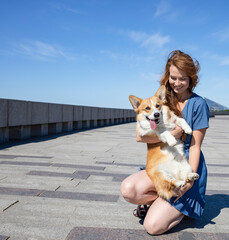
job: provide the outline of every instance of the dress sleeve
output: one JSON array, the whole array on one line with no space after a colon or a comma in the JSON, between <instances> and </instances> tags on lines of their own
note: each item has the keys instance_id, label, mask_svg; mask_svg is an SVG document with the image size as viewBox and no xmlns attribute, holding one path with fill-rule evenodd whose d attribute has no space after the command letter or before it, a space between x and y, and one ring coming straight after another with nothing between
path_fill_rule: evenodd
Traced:
<instances>
[{"instance_id":1,"label":"dress sleeve","mask_svg":"<svg viewBox=\"0 0 229 240\"><path fill-rule=\"evenodd\" d=\"M209 109L207 104L205 100L201 98L200 101L197 102L194 110L193 121L193 130L197 130L210 127L209 126Z\"/></svg>"}]
</instances>

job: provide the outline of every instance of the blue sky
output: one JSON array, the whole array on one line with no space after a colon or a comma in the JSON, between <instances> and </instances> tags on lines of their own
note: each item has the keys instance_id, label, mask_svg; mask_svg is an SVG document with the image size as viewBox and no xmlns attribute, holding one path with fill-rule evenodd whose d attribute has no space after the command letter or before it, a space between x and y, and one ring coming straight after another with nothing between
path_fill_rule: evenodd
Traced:
<instances>
[{"instance_id":1,"label":"blue sky","mask_svg":"<svg viewBox=\"0 0 229 240\"><path fill-rule=\"evenodd\" d=\"M131 94L144 98L153 96L159 86L159 81L164 69L168 54L173 50L178 49L184 51L200 62L200 83L194 92L229 107L229 0L194 0L190 1L178 0L57 0L0 0L0 8L0 98L18 99L34 101L105 107L124 108L132 108L127 97Z\"/></svg>"}]
</instances>

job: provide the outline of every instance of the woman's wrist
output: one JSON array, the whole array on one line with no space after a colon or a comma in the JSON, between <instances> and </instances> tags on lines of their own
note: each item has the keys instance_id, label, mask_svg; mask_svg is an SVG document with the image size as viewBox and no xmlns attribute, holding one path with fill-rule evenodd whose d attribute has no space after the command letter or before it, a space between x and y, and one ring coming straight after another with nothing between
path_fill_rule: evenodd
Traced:
<instances>
[{"instance_id":1,"label":"woman's wrist","mask_svg":"<svg viewBox=\"0 0 229 240\"><path fill-rule=\"evenodd\" d=\"M178 139L182 136L183 132L184 132L182 128L176 125L175 127L171 132L172 135L177 139Z\"/></svg>"}]
</instances>

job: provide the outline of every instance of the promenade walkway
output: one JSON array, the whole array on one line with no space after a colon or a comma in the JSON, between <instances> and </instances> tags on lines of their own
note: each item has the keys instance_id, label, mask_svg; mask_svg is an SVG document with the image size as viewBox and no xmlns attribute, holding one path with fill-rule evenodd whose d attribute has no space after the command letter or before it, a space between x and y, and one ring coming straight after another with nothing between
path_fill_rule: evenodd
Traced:
<instances>
[{"instance_id":1,"label":"promenade walkway","mask_svg":"<svg viewBox=\"0 0 229 240\"><path fill-rule=\"evenodd\" d=\"M150 236L144 230L138 219L134 217L132 213L135 206L124 201L119 190L121 181L127 176L137 171L139 166L144 164L146 160L146 146L142 143L135 143L135 123L112 126L58 136L54 136L44 139L36 139L15 144L2 146L0 152L0 240L101 240L105 239L110 240L118 239L143 240L153 239L160 240L229 240L229 234L229 116L217 116L210 119L210 126L202 147L207 162L209 175L207 188L206 207L203 217L199 220L184 220L171 231L161 236Z\"/></svg>"}]
</instances>

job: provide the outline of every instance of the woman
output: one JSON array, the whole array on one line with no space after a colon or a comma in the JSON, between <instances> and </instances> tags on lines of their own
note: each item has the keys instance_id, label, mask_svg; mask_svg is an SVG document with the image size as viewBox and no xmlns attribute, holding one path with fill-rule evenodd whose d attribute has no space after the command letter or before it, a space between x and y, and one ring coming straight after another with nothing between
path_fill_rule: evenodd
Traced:
<instances>
[{"instance_id":1,"label":"woman","mask_svg":"<svg viewBox=\"0 0 229 240\"><path fill-rule=\"evenodd\" d=\"M170 53L167 61L164 74L161 80L161 85L166 85L166 97L167 103L176 115L183 117L193 130L192 136L188 135L184 143L184 148L185 154L192 168L193 172L197 172L201 177L194 182L190 182L174 193L174 197L169 202L159 197L153 183L149 178L145 170L140 171L130 176L123 181L121 185L121 193L126 200L131 203L141 205L151 205L146 214L144 221L144 226L147 232L154 235L161 234L167 231L179 223L185 215L192 218L198 218L202 215L205 203L205 194L207 179L207 170L204 157L201 151L201 145L208 127L209 113L208 107L204 99L192 92L198 82L198 78L197 74L199 70L199 65L198 61L194 61L190 56L180 51L174 51ZM137 142L152 143L156 143L160 141L157 137L154 138L146 136L136 136ZM182 137L182 129L177 126L171 133L176 138Z\"/></svg>"}]
</instances>

